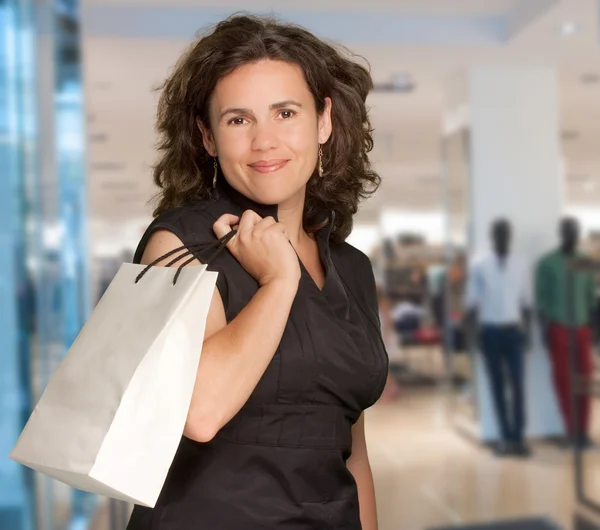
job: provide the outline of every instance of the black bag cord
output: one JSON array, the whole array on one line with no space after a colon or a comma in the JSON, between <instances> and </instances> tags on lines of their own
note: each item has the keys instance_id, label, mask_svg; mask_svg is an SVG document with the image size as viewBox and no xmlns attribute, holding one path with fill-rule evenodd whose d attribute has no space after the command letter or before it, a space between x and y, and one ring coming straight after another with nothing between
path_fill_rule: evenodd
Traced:
<instances>
[{"instance_id":1,"label":"black bag cord","mask_svg":"<svg viewBox=\"0 0 600 530\"><path fill-rule=\"evenodd\" d=\"M173 280L173 285L175 285L184 267L188 265L196 259L195 251L200 252L211 250L213 251L206 260L202 260L204 264L208 265L226 248L227 244L235 235L237 231L233 230L221 238L215 241L198 243L187 246L182 246L175 249L154 260L151 264L147 265L143 271L136 277L135 283L137 284L146 274L150 269L162 261L181 251L185 251L167 264L166 267L170 267L174 265L182 259L191 256L193 256L179 266L177 271Z\"/></svg>"}]
</instances>

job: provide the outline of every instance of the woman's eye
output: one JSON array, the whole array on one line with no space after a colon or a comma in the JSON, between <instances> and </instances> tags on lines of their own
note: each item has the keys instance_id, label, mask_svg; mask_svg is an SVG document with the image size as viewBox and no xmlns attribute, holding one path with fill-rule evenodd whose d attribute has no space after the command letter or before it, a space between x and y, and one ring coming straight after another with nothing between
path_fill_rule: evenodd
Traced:
<instances>
[{"instance_id":1,"label":"woman's eye","mask_svg":"<svg viewBox=\"0 0 600 530\"><path fill-rule=\"evenodd\" d=\"M295 112L291 110L282 110L280 114L280 115L284 120L293 117L295 114Z\"/></svg>"},{"instance_id":2,"label":"woman's eye","mask_svg":"<svg viewBox=\"0 0 600 530\"><path fill-rule=\"evenodd\" d=\"M228 124L233 125L243 125L245 121L246 120L242 117L236 117L238 118L234 118L229 121Z\"/></svg>"}]
</instances>

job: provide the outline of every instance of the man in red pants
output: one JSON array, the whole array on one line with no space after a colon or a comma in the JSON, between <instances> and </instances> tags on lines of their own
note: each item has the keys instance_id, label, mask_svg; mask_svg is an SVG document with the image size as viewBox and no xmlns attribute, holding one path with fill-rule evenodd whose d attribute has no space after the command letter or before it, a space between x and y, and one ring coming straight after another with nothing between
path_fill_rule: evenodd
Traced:
<instances>
[{"instance_id":1,"label":"man in red pants","mask_svg":"<svg viewBox=\"0 0 600 530\"><path fill-rule=\"evenodd\" d=\"M551 358L555 390L560 406L566 430L571 440L584 449L592 444L589 439L590 407L591 400L588 392L579 393L574 411L572 406L571 395L574 380L580 390L589 384L593 374L592 337L595 326L595 282L592 274L588 272L572 272L572 304L569 310L567 285L569 260L576 257L584 257L578 251L580 229L577 221L571 217L562 221L560 226L561 248L541 258L537 268L536 279L536 303L542 326L543 333ZM571 375L570 350L570 334L572 330L574 334L575 358L575 377L573 382Z\"/></svg>"}]
</instances>

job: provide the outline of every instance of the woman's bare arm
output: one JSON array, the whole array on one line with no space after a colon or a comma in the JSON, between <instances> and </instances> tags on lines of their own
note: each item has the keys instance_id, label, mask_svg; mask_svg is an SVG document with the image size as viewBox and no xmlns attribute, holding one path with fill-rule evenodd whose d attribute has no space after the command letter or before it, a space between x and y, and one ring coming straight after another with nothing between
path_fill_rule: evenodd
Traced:
<instances>
[{"instance_id":1,"label":"woman's bare arm","mask_svg":"<svg viewBox=\"0 0 600 530\"><path fill-rule=\"evenodd\" d=\"M280 342L297 289L297 283L278 278L260 287L248 305L227 325L224 308L219 292L215 289L208 315L203 348L190 408L184 433L187 437L200 442L208 442L243 406L258 383L271 360ZM141 260L143 264L148 264L170 251L183 245L177 236L165 229L152 234ZM190 265L201 265L197 260Z\"/></svg>"}]
</instances>

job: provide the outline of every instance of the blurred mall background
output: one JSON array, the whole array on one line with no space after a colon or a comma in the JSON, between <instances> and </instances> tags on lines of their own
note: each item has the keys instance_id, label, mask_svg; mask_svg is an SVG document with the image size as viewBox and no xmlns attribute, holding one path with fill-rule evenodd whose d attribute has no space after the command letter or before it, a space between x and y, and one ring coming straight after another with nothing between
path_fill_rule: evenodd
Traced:
<instances>
[{"instance_id":1,"label":"blurred mall background","mask_svg":"<svg viewBox=\"0 0 600 530\"><path fill-rule=\"evenodd\" d=\"M503 450L492 374L477 341L469 340L467 285L477 292L477 257L489 250L491 224L501 218L508 220L514 234L510 252L522 258L534 308L540 308L541 258L559 247L559 221L569 215L580 225L579 251L600 259L600 2L596 0L259 0L0 0L0 530L123 530L130 507L83 493L31 472L6 458L50 377L121 263L128 260L150 219L155 136L156 89L197 31L238 10L275 14L345 46L369 60L376 86L368 101L375 130L374 164L384 180L380 191L360 209L350 241L371 256L379 282L385 334L391 360L390 381L383 397L367 414L369 450L375 479L381 530L424 530L454 528L540 529L600 529L600 417L596 352L591 355L591 383L579 391L592 407L589 438L580 443L569 443L551 355L534 318L526 360L524 397L529 455ZM593 262L588 271L594 307L600 292ZM584 325L593 328L599 321L595 315ZM502 379L509 390L513 372ZM508 293L514 284L495 290Z\"/></svg>"}]
</instances>

